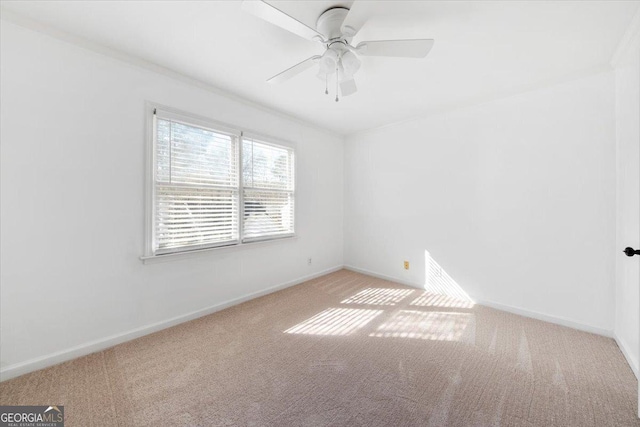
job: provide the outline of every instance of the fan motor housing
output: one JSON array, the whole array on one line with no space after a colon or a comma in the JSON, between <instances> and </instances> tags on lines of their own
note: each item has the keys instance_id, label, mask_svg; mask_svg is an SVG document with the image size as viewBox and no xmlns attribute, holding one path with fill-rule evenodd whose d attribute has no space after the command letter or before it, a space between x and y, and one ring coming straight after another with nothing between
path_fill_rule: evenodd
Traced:
<instances>
[{"instance_id":1,"label":"fan motor housing","mask_svg":"<svg viewBox=\"0 0 640 427\"><path fill-rule=\"evenodd\" d=\"M341 26L350 10L342 7L336 7L326 10L318 19L316 25L318 31L325 36L328 40L345 38L341 30Z\"/></svg>"}]
</instances>

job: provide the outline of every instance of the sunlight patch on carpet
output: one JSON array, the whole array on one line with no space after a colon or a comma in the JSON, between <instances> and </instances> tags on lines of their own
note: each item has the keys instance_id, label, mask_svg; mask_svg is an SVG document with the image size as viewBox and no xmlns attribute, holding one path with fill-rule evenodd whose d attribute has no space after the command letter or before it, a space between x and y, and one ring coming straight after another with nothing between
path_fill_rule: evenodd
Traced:
<instances>
[{"instance_id":1,"label":"sunlight patch on carpet","mask_svg":"<svg viewBox=\"0 0 640 427\"><path fill-rule=\"evenodd\" d=\"M364 326L384 311L380 310L360 309L333 308L329 308L314 316L285 331L285 333L294 334L321 335L327 335L331 336L342 335L348 335L356 331Z\"/></svg>"},{"instance_id":2,"label":"sunlight patch on carpet","mask_svg":"<svg viewBox=\"0 0 640 427\"><path fill-rule=\"evenodd\" d=\"M473 308L475 304L473 302L445 295L430 293L431 292L426 292L413 300L410 304L411 306L426 307L458 308Z\"/></svg>"},{"instance_id":3,"label":"sunlight patch on carpet","mask_svg":"<svg viewBox=\"0 0 640 427\"><path fill-rule=\"evenodd\" d=\"M413 290L405 289L370 288L367 288L341 302L343 304L358 304L381 305L395 305L414 292Z\"/></svg>"},{"instance_id":4,"label":"sunlight patch on carpet","mask_svg":"<svg viewBox=\"0 0 640 427\"><path fill-rule=\"evenodd\" d=\"M403 338L444 341L475 341L475 322L474 315L470 313L428 312L405 310L401 310L395 314L388 320L378 327L377 331L370 334L371 337L380 337Z\"/></svg>"}]
</instances>

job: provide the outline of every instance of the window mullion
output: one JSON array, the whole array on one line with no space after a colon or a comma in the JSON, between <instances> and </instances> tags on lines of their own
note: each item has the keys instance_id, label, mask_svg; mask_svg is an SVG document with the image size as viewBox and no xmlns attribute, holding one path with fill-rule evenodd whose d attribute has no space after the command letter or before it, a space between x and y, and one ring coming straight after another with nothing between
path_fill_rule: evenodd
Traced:
<instances>
[{"instance_id":1,"label":"window mullion","mask_svg":"<svg viewBox=\"0 0 640 427\"><path fill-rule=\"evenodd\" d=\"M239 198L238 221L238 229L238 236L240 243L244 237L244 188L243 190L244 182L244 170L243 151L244 139L243 132L240 132L238 147L238 189Z\"/></svg>"}]
</instances>

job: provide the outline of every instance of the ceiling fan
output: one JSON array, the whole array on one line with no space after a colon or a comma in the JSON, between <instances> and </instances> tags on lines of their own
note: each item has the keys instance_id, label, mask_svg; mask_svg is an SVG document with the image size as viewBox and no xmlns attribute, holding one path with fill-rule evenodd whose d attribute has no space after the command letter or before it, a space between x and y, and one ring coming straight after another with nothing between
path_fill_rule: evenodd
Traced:
<instances>
[{"instance_id":1,"label":"ceiling fan","mask_svg":"<svg viewBox=\"0 0 640 427\"><path fill-rule=\"evenodd\" d=\"M318 69L318 77L326 82L325 94L328 94L329 78L335 75L336 87L336 103L339 99L339 92L345 97L357 91L354 75L360 67L361 62L357 56L375 56L421 58L427 56L435 41L427 39L364 41L352 46L351 41L366 22L366 17L356 0L349 9L344 7L333 7L320 14L314 29L264 1L243 0L243 9L264 20L304 38L324 44L325 50L322 55L314 55L266 80L271 83L281 83L317 65Z\"/></svg>"}]
</instances>

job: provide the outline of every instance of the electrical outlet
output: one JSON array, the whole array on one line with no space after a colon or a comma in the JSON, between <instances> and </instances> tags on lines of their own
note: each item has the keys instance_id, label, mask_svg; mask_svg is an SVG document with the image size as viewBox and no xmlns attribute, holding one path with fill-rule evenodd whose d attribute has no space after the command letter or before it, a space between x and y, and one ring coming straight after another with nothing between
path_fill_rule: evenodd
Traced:
<instances>
[{"instance_id":1,"label":"electrical outlet","mask_svg":"<svg viewBox=\"0 0 640 427\"><path fill-rule=\"evenodd\" d=\"M407 270L411 267L410 266L409 261L404 261L404 269Z\"/></svg>"},{"instance_id":2,"label":"electrical outlet","mask_svg":"<svg viewBox=\"0 0 640 427\"><path fill-rule=\"evenodd\" d=\"M308 265L312 265L312 259L310 256L308 259Z\"/></svg>"}]
</instances>

